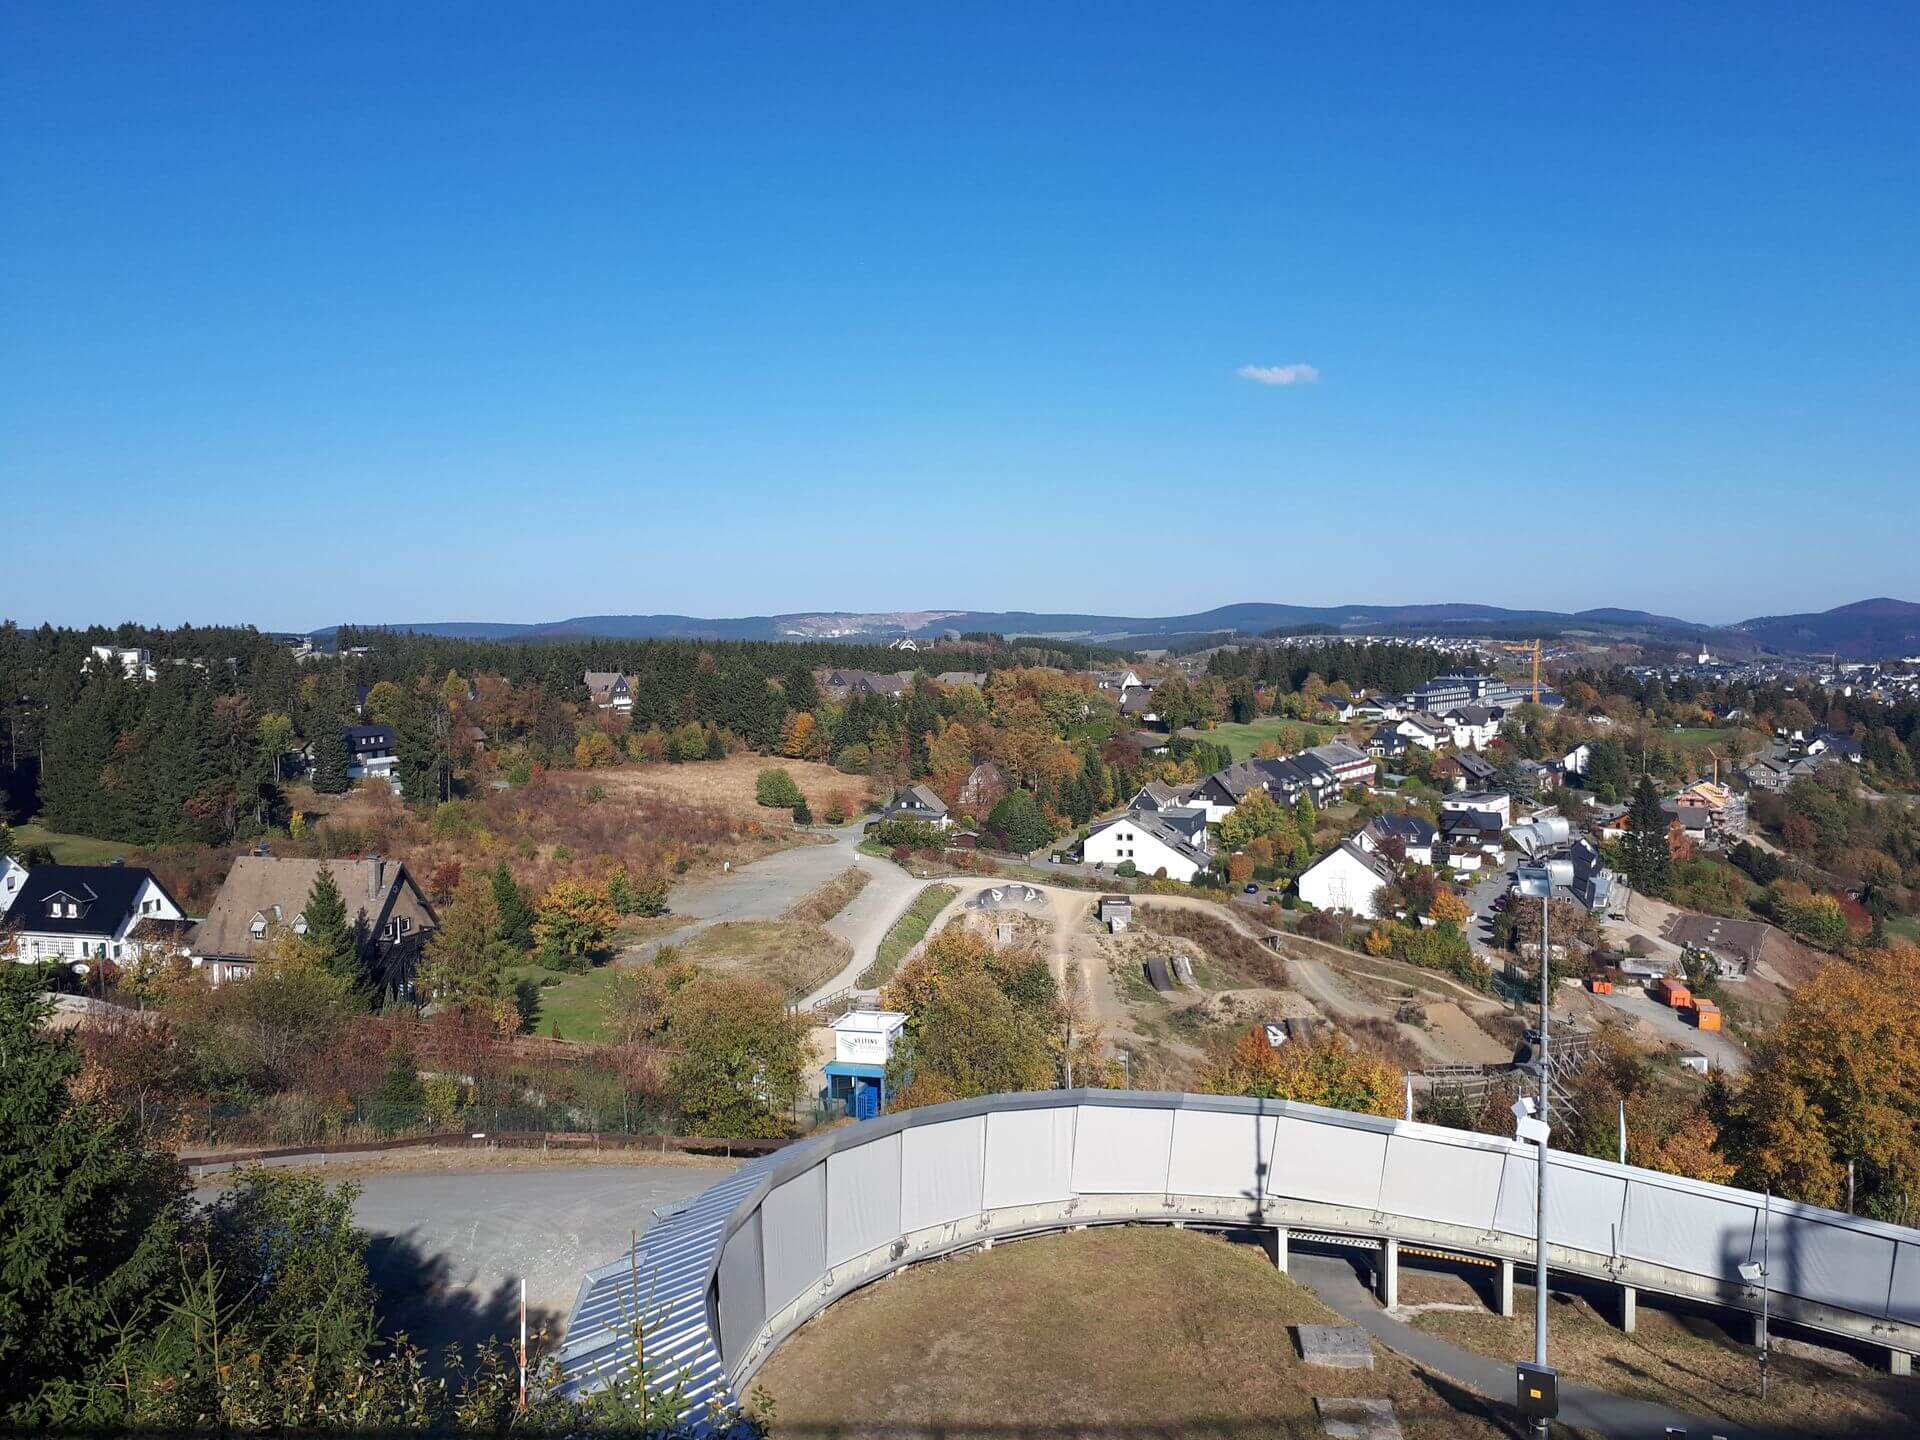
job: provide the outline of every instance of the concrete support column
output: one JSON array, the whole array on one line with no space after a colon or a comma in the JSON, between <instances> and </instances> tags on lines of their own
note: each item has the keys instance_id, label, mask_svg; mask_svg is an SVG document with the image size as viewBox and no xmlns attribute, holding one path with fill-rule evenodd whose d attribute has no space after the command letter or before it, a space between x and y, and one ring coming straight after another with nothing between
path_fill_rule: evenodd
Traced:
<instances>
[{"instance_id":1,"label":"concrete support column","mask_svg":"<svg viewBox=\"0 0 1920 1440\"><path fill-rule=\"evenodd\" d=\"M1289 1231L1284 1225L1270 1228L1266 1233L1265 1244L1277 1270L1284 1274L1289 1272Z\"/></svg>"},{"instance_id":2,"label":"concrete support column","mask_svg":"<svg viewBox=\"0 0 1920 1440\"><path fill-rule=\"evenodd\" d=\"M1630 1335L1635 1333L1637 1321L1637 1288L1629 1285L1625 1285L1620 1288L1621 1312L1620 1324L1623 1333Z\"/></svg>"},{"instance_id":3,"label":"concrete support column","mask_svg":"<svg viewBox=\"0 0 1920 1440\"><path fill-rule=\"evenodd\" d=\"M994 1247L995 1240L993 1236L988 1236L982 1242L980 1246L981 1251L991 1251Z\"/></svg>"},{"instance_id":4,"label":"concrete support column","mask_svg":"<svg viewBox=\"0 0 1920 1440\"><path fill-rule=\"evenodd\" d=\"M1176 1230L1182 1230L1186 1227L1186 1223L1182 1220L1175 1220L1171 1222L1171 1227Z\"/></svg>"},{"instance_id":5,"label":"concrete support column","mask_svg":"<svg viewBox=\"0 0 1920 1440\"><path fill-rule=\"evenodd\" d=\"M1913 1357L1910 1353L1896 1350L1889 1350L1889 1373L1898 1377L1910 1377L1912 1373L1912 1361Z\"/></svg>"},{"instance_id":6,"label":"concrete support column","mask_svg":"<svg viewBox=\"0 0 1920 1440\"><path fill-rule=\"evenodd\" d=\"M1498 1271L1496 1281L1496 1311L1500 1316L1510 1318L1514 1315L1514 1288L1515 1266L1513 1261L1503 1259L1498 1262Z\"/></svg>"},{"instance_id":7,"label":"concrete support column","mask_svg":"<svg viewBox=\"0 0 1920 1440\"><path fill-rule=\"evenodd\" d=\"M1383 1242L1378 1273L1378 1297L1383 1307L1390 1309L1397 1306L1398 1239L1390 1236Z\"/></svg>"}]
</instances>

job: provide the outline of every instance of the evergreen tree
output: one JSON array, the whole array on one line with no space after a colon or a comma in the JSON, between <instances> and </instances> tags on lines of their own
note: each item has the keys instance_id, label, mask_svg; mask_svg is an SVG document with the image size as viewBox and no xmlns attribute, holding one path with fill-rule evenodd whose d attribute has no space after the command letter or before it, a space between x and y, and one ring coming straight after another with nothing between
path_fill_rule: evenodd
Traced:
<instances>
[{"instance_id":1,"label":"evergreen tree","mask_svg":"<svg viewBox=\"0 0 1920 1440\"><path fill-rule=\"evenodd\" d=\"M311 741L313 752L311 783L316 792L324 794L343 794L349 788L348 769L349 758L343 726L337 715L329 711L321 711L314 718Z\"/></svg>"},{"instance_id":2,"label":"evergreen tree","mask_svg":"<svg viewBox=\"0 0 1920 1440\"><path fill-rule=\"evenodd\" d=\"M323 866L311 887L304 911L308 929L305 939L320 964L331 973L358 987L362 980L359 943L348 918L345 902L329 867Z\"/></svg>"},{"instance_id":3,"label":"evergreen tree","mask_svg":"<svg viewBox=\"0 0 1920 1440\"><path fill-rule=\"evenodd\" d=\"M523 954L532 947L534 912L519 889L505 861L501 861L492 874L492 890L499 917L499 938Z\"/></svg>"},{"instance_id":4,"label":"evergreen tree","mask_svg":"<svg viewBox=\"0 0 1920 1440\"><path fill-rule=\"evenodd\" d=\"M1623 848L1627 878L1636 891L1652 896L1665 895L1671 880L1671 854L1668 836L1668 820L1661 808L1659 794L1650 777L1643 775L1634 793Z\"/></svg>"},{"instance_id":5,"label":"evergreen tree","mask_svg":"<svg viewBox=\"0 0 1920 1440\"><path fill-rule=\"evenodd\" d=\"M432 804L450 798L451 767L450 754L451 715L435 691L412 688L403 692L393 704L397 773L404 797L411 802Z\"/></svg>"},{"instance_id":6,"label":"evergreen tree","mask_svg":"<svg viewBox=\"0 0 1920 1440\"><path fill-rule=\"evenodd\" d=\"M173 1241L181 1222L182 1178L173 1160L142 1148L129 1122L77 1098L71 1085L81 1065L69 1033L42 1028L47 1013L33 969L9 965L0 970L0 1369L6 1376L0 1413L11 1425L33 1426L72 1412L76 1393L123 1333L143 1331L165 1311L177 1273Z\"/></svg>"}]
</instances>

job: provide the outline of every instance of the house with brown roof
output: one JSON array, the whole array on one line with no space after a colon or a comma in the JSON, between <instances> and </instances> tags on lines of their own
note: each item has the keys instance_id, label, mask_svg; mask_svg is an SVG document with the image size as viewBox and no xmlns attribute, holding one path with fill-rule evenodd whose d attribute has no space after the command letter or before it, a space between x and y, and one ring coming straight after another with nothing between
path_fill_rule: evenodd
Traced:
<instances>
[{"instance_id":1,"label":"house with brown roof","mask_svg":"<svg viewBox=\"0 0 1920 1440\"><path fill-rule=\"evenodd\" d=\"M437 915L403 863L373 856L356 859L319 860L284 858L256 854L237 858L206 916L188 942L193 965L205 969L212 984L250 975L263 945L278 931L304 936L307 932L305 905L323 869L330 870L359 942L363 969L388 993L405 994L410 990L426 938L438 927Z\"/></svg>"}]
</instances>

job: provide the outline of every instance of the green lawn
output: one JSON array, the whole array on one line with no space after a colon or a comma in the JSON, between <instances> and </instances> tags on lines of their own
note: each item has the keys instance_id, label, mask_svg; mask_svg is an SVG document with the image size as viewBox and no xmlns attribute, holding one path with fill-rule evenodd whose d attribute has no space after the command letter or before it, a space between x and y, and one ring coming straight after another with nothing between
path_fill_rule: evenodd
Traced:
<instances>
[{"instance_id":1,"label":"green lawn","mask_svg":"<svg viewBox=\"0 0 1920 1440\"><path fill-rule=\"evenodd\" d=\"M532 1030L542 1036L557 1035L571 1041L596 1042L603 1039L602 1000L617 968L606 963L581 974L552 971L536 963L513 968L509 973L515 978L531 978L538 984L549 978L557 979L559 984L540 988L540 1008Z\"/></svg>"},{"instance_id":2,"label":"green lawn","mask_svg":"<svg viewBox=\"0 0 1920 1440\"><path fill-rule=\"evenodd\" d=\"M16 846L22 850L43 846L51 850L55 863L73 865L102 865L136 847L123 842L62 834L48 830L37 822L25 822L11 827Z\"/></svg>"},{"instance_id":3,"label":"green lawn","mask_svg":"<svg viewBox=\"0 0 1920 1440\"><path fill-rule=\"evenodd\" d=\"M1684 749L1705 748L1718 748L1724 750L1741 732L1736 728L1683 728L1655 732L1665 741Z\"/></svg>"},{"instance_id":4,"label":"green lawn","mask_svg":"<svg viewBox=\"0 0 1920 1440\"><path fill-rule=\"evenodd\" d=\"M862 988L876 988L890 980L902 959L925 937L934 920L959 892L956 887L944 884L932 884L923 889L913 902L888 931L877 948L875 961L863 971L857 983Z\"/></svg>"},{"instance_id":5,"label":"green lawn","mask_svg":"<svg viewBox=\"0 0 1920 1440\"><path fill-rule=\"evenodd\" d=\"M1245 724L1221 723L1206 731L1188 727L1182 734L1226 747L1234 761L1250 758L1258 746L1265 742L1277 740L1283 732L1298 736L1309 746L1324 743L1336 734L1334 727L1270 716Z\"/></svg>"}]
</instances>

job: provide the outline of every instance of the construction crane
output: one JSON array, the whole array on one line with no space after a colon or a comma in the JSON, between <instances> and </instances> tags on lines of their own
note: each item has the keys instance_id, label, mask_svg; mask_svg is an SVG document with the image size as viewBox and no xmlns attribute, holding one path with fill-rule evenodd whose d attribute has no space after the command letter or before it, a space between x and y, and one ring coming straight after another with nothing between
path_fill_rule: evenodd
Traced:
<instances>
[{"instance_id":1,"label":"construction crane","mask_svg":"<svg viewBox=\"0 0 1920 1440\"><path fill-rule=\"evenodd\" d=\"M1536 705L1540 702L1541 690L1541 641L1537 637L1530 642L1523 643L1497 642L1497 648L1503 651L1513 653L1530 653L1532 658L1532 672L1531 701Z\"/></svg>"}]
</instances>

